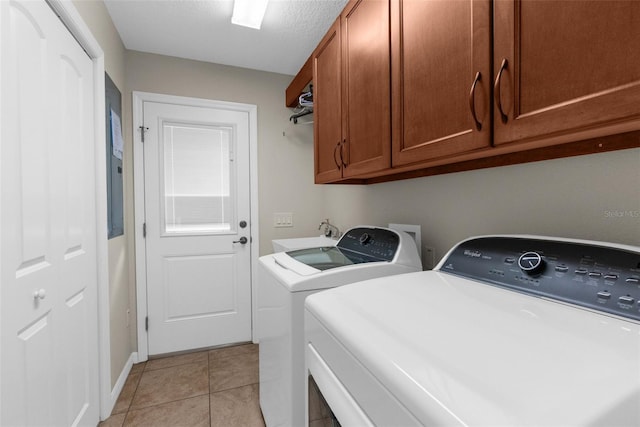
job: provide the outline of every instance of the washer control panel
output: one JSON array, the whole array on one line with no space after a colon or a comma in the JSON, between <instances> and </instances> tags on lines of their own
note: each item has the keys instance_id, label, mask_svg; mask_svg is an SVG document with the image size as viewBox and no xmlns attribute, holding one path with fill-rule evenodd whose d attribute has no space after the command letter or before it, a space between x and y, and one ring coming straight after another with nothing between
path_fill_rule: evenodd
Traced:
<instances>
[{"instance_id":1,"label":"washer control panel","mask_svg":"<svg viewBox=\"0 0 640 427\"><path fill-rule=\"evenodd\" d=\"M388 229L369 227L357 227L349 230L344 234L336 245L338 247L373 257L377 259L388 261L392 261L399 247L400 239L396 232Z\"/></svg>"},{"instance_id":2,"label":"washer control panel","mask_svg":"<svg viewBox=\"0 0 640 427\"><path fill-rule=\"evenodd\" d=\"M627 250L603 245L555 240L497 236L477 238L460 243L441 264L440 271L534 295L558 300L640 321L640 248Z\"/></svg>"}]
</instances>

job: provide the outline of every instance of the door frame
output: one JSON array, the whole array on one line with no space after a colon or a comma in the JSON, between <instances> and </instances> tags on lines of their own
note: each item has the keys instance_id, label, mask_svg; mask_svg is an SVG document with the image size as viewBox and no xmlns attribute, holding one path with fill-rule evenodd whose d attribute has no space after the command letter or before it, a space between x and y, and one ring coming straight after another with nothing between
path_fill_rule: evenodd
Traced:
<instances>
[{"instance_id":1,"label":"door frame","mask_svg":"<svg viewBox=\"0 0 640 427\"><path fill-rule=\"evenodd\" d=\"M251 285L251 329L252 341L256 343L257 339L255 319L257 310L256 295L256 279L259 250L258 180L257 106L253 104L248 104L145 92L132 91L133 117L132 121L134 164L134 212L136 297L138 362L148 361L148 335L145 325L145 319L148 314L147 297L146 247L143 235L143 224L145 220L144 156L144 152L140 129L143 124L143 102L153 102L211 108L219 108L249 113L249 162L250 184L250 213L251 235L250 243Z\"/></svg>"},{"instance_id":2,"label":"door frame","mask_svg":"<svg viewBox=\"0 0 640 427\"><path fill-rule=\"evenodd\" d=\"M71 0L45 0L92 60L94 101L93 109L95 154L94 159L96 206L95 204L96 227L96 247L98 330L99 403L99 411L100 419L106 419L110 414L115 402L112 395L111 382L111 370L110 321L108 247L107 228L106 154L104 147L105 141L105 111L104 53L100 45L76 8Z\"/></svg>"}]
</instances>

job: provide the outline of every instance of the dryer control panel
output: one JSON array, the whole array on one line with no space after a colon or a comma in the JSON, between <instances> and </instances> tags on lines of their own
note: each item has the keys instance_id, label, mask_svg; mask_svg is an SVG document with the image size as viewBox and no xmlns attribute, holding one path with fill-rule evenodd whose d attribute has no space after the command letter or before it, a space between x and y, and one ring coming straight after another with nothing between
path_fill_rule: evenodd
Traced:
<instances>
[{"instance_id":1,"label":"dryer control panel","mask_svg":"<svg viewBox=\"0 0 640 427\"><path fill-rule=\"evenodd\" d=\"M465 241L454 248L440 265L440 271L525 293L557 300L640 321L640 248L623 249L589 242L539 239L524 237L496 236L478 238Z\"/></svg>"}]
</instances>

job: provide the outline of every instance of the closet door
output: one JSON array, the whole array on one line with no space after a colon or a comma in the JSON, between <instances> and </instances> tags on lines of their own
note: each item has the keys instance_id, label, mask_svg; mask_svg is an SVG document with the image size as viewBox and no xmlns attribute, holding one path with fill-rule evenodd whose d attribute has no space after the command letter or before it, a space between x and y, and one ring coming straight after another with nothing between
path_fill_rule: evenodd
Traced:
<instances>
[{"instance_id":1,"label":"closet door","mask_svg":"<svg viewBox=\"0 0 640 427\"><path fill-rule=\"evenodd\" d=\"M94 126L93 63L45 1L0 1L1 113L0 175L1 193L1 285L0 289L1 319L0 426L41 426L96 425L98 421L98 343Z\"/></svg>"},{"instance_id":2,"label":"closet door","mask_svg":"<svg viewBox=\"0 0 640 427\"><path fill-rule=\"evenodd\" d=\"M342 25L343 100L343 157L346 165L343 172L343 177L351 177L384 170L391 166L391 152L390 141L391 137L390 78L389 0L359 0L349 3L341 15Z\"/></svg>"}]
</instances>

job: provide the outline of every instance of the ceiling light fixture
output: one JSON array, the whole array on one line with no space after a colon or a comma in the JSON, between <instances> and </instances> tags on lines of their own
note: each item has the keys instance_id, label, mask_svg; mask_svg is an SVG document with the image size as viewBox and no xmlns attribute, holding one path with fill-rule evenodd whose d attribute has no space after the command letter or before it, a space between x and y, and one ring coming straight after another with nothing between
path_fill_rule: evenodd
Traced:
<instances>
[{"instance_id":1,"label":"ceiling light fixture","mask_svg":"<svg viewBox=\"0 0 640 427\"><path fill-rule=\"evenodd\" d=\"M268 0L234 0L234 7L231 22L234 24L256 29L260 29L267 5Z\"/></svg>"}]
</instances>

